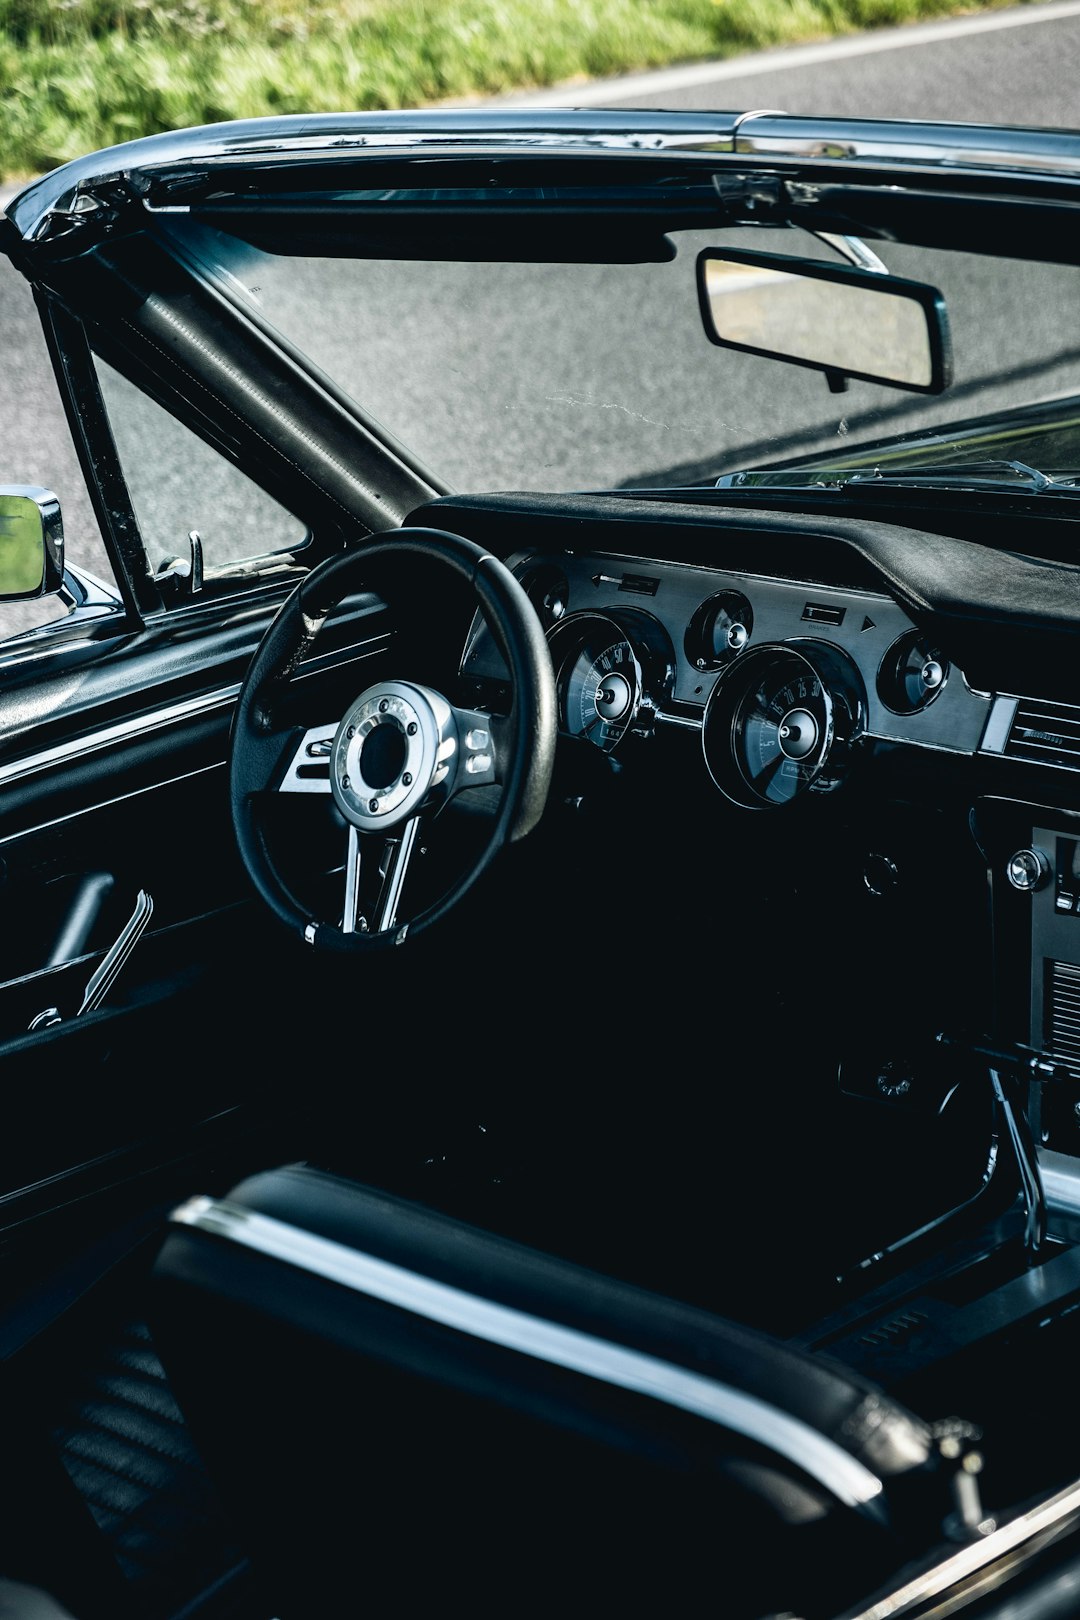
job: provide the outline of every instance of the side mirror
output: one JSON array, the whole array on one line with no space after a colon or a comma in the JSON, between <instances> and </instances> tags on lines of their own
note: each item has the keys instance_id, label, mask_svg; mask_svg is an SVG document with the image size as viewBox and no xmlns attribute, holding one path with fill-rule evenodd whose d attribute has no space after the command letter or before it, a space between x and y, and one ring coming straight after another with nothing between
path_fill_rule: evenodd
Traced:
<instances>
[{"instance_id":1,"label":"side mirror","mask_svg":"<svg viewBox=\"0 0 1080 1620\"><path fill-rule=\"evenodd\" d=\"M848 378L886 383L902 389L931 394L943 393L952 380L951 348L944 299L935 287L877 272L752 250L705 249L697 259L699 301L706 333L715 344L825 371L831 388L843 388Z\"/></svg>"},{"instance_id":2,"label":"side mirror","mask_svg":"<svg viewBox=\"0 0 1080 1620\"><path fill-rule=\"evenodd\" d=\"M0 486L0 601L27 600L54 593L61 588L63 581L63 527L59 502L51 492L34 486Z\"/></svg>"}]
</instances>

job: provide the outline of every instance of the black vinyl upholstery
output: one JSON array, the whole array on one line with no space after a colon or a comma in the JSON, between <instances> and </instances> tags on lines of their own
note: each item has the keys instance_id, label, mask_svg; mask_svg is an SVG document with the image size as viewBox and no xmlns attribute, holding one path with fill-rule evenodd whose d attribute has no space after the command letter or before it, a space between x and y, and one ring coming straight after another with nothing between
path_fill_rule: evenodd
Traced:
<instances>
[{"instance_id":1,"label":"black vinyl upholstery","mask_svg":"<svg viewBox=\"0 0 1080 1620\"><path fill-rule=\"evenodd\" d=\"M82 1372L60 1413L53 1437L64 1466L109 1545L130 1588L135 1612L147 1616L170 1616L243 1575L245 1560L223 1529L217 1505L144 1322L131 1320L120 1323Z\"/></svg>"},{"instance_id":2,"label":"black vinyl upholstery","mask_svg":"<svg viewBox=\"0 0 1080 1620\"><path fill-rule=\"evenodd\" d=\"M0 1324L0 1407L5 1459L0 1570L8 1578L47 1593L81 1620L230 1620L244 1611L247 1562L224 1522L216 1494L192 1443L139 1307L158 1242L162 1211L151 1211L101 1233L53 1265L35 1267L34 1286L12 1296Z\"/></svg>"},{"instance_id":3,"label":"black vinyl upholstery","mask_svg":"<svg viewBox=\"0 0 1080 1620\"><path fill-rule=\"evenodd\" d=\"M850 1372L702 1311L536 1252L427 1208L299 1165L242 1182L224 1203L236 1228L175 1224L158 1257L150 1309L155 1337L195 1437L267 1582L268 1600L285 1618L455 1599L482 1613L563 1599L572 1581L577 1602L686 1604L712 1582L725 1614L763 1613L762 1600L810 1614L858 1592L895 1557L902 1530L894 1510L914 1481L933 1477L933 1445L927 1426ZM671 1394L686 1373L708 1389L812 1433L881 1482L881 1492L860 1506L840 1503L820 1474L740 1427L686 1408ZM293 1258L256 1251L247 1239L268 1216L274 1232L309 1234L362 1261L375 1282L332 1280ZM602 1371L582 1371L543 1349L548 1326L621 1366L627 1356L661 1369L659 1385L646 1392ZM539 1326L533 1349L499 1340L502 1322ZM464 1303L465 1321L444 1320L424 1302L435 1296ZM379 1293L385 1275L408 1302Z\"/></svg>"}]
</instances>

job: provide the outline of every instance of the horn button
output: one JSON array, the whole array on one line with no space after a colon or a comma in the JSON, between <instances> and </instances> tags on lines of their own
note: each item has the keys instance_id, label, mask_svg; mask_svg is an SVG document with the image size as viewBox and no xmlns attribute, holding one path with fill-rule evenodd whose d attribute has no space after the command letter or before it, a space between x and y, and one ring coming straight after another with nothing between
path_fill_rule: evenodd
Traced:
<instances>
[{"instance_id":1,"label":"horn button","mask_svg":"<svg viewBox=\"0 0 1080 1620\"><path fill-rule=\"evenodd\" d=\"M405 682L391 681L378 684L361 695L343 717L333 742L330 761L331 788L336 804L348 821L364 831L386 830L417 813L431 789L444 783L456 761L457 738L452 709L437 693Z\"/></svg>"}]
</instances>

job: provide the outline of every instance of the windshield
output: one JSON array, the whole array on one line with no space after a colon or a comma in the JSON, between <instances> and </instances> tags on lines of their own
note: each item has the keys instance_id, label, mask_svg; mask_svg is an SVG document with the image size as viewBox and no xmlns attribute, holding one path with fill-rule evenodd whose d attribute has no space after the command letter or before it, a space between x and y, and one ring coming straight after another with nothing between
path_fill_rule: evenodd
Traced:
<instances>
[{"instance_id":1,"label":"windshield","mask_svg":"<svg viewBox=\"0 0 1080 1620\"><path fill-rule=\"evenodd\" d=\"M736 471L814 455L847 467L861 447L887 437L902 447L930 432L941 440L918 455L919 464L1013 458L1044 472L1076 470L1076 429L1043 446L1028 434L1020 450L990 442L960 452L949 426L1080 392L1080 347L1062 312L1080 308L1077 268L875 242L889 272L937 287L945 300L952 337L955 376L945 393L930 397L859 379L832 393L822 372L712 345L703 330L695 281L695 260L703 248L763 249L837 264L838 254L803 230L739 229L672 232L677 251L672 262L639 264L462 262L440 257L433 236L430 259L320 258L264 253L223 233L178 219L173 229L202 264L301 350L446 484L461 491L640 488L713 482Z\"/></svg>"}]
</instances>

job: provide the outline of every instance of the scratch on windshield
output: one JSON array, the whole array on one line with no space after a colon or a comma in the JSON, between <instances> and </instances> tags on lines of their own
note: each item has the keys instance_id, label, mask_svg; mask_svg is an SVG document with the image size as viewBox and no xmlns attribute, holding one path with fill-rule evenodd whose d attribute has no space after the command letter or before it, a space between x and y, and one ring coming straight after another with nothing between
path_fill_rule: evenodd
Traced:
<instances>
[{"instance_id":1,"label":"scratch on windshield","mask_svg":"<svg viewBox=\"0 0 1080 1620\"><path fill-rule=\"evenodd\" d=\"M552 394L544 396L548 403L590 407L621 412L632 419L658 428L664 431L700 435L707 430L703 426L664 422L632 409L617 401L604 399L586 392L571 392L562 394ZM733 431L730 424L713 422L709 430L714 430L717 425Z\"/></svg>"}]
</instances>

